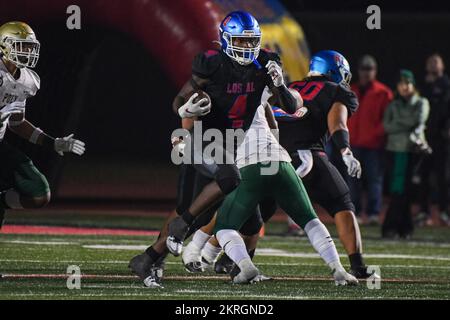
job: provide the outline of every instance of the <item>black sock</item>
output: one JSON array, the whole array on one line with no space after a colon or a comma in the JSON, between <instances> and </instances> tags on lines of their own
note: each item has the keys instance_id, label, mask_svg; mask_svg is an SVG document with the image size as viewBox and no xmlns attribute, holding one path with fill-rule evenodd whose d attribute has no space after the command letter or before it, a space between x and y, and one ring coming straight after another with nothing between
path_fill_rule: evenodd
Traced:
<instances>
[{"instance_id":1,"label":"black sock","mask_svg":"<svg viewBox=\"0 0 450 320\"><path fill-rule=\"evenodd\" d=\"M183 216L181 216L184 221L189 225L191 225L195 219L195 217L187 210L181 215Z\"/></svg>"},{"instance_id":2,"label":"black sock","mask_svg":"<svg viewBox=\"0 0 450 320\"><path fill-rule=\"evenodd\" d=\"M155 249L151 246L145 250L145 252L152 260L154 262L158 261L158 260L161 256L161 254L154 250Z\"/></svg>"},{"instance_id":3,"label":"black sock","mask_svg":"<svg viewBox=\"0 0 450 320\"><path fill-rule=\"evenodd\" d=\"M357 270L356 269L365 267L365 266L362 255L361 253L356 253L349 255L350 265L351 263L351 269Z\"/></svg>"}]
</instances>

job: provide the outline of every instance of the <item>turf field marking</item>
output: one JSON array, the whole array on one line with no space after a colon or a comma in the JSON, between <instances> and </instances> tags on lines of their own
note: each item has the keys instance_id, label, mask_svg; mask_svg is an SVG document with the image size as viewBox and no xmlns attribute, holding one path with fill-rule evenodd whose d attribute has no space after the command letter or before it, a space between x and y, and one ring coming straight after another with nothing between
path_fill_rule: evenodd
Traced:
<instances>
[{"instance_id":1,"label":"turf field marking","mask_svg":"<svg viewBox=\"0 0 450 320\"><path fill-rule=\"evenodd\" d=\"M286 250L268 248L261 248L256 250L256 256L265 256L286 257L309 258L316 258L320 256L316 253L291 252L284 251ZM367 258L371 258L390 259L394 258L399 259L409 259L432 260L437 260L450 261L450 257L434 256L413 255L403 254L369 254L371 253L363 255ZM341 254L340 257L346 257L346 255Z\"/></svg>"},{"instance_id":2,"label":"turf field marking","mask_svg":"<svg viewBox=\"0 0 450 320\"><path fill-rule=\"evenodd\" d=\"M171 275L163 277L165 280L182 281L216 280L221 280L229 282L229 276L221 275ZM2 277L4 280L13 279L67 279L68 275L66 274L3 274ZM399 283L421 283L434 284L432 283L441 284L449 284L449 279L411 278L383 278L382 282ZM293 276L275 276L271 278L276 281L304 281L308 282L321 281L333 281L331 277ZM137 277L132 275L94 274L82 274L81 279L98 279L121 280L137 280Z\"/></svg>"},{"instance_id":3,"label":"turf field marking","mask_svg":"<svg viewBox=\"0 0 450 320\"><path fill-rule=\"evenodd\" d=\"M156 297L176 298L178 299L186 297L179 293L166 293L168 292L161 293L162 289L155 289L143 288L142 292L132 293L78 293L80 292L72 293L53 293L49 294L33 293L16 293L8 294L8 297L50 297L54 298L59 297L68 297L72 298L77 297L83 298L110 297L134 297L151 298L155 297L150 293L158 293ZM310 296L288 295L284 296L276 295L266 295L248 294L236 296L231 290L228 296L224 297L215 297L222 300L225 298L231 299L236 298L267 299L274 299L285 300L290 299L301 300L324 299L324 296ZM200 291L195 295L196 299L210 299L212 298L210 294L204 294ZM375 296L364 296L363 299L383 299L383 297ZM397 299L411 299L411 297L394 297ZM333 297L333 299L348 299L348 297ZM193 298L190 295L189 298Z\"/></svg>"},{"instance_id":4,"label":"turf field marking","mask_svg":"<svg viewBox=\"0 0 450 320\"><path fill-rule=\"evenodd\" d=\"M267 248L259 248L255 251L257 256L265 256L284 257L307 258L317 258L320 256L316 253L292 252L288 252L284 250L279 249ZM368 253L370 254L365 254L365 257L369 258L390 259L394 258L399 259L408 259L431 260L435 260L450 261L450 257L434 256L413 255L403 254L372 254ZM93 249L120 250L124 250L141 251L146 249L147 245L83 245L84 248ZM346 255L341 254L340 257L346 257Z\"/></svg>"},{"instance_id":5,"label":"turf field marking","mask_svg":"<svg viewBox=\"0 0 450 320\"><path fill-rule=\"evenodd\" d=\"M92 245L83 245L83 248L92 249L98 249L117 250L124 250L141 251L145 250L148 246L149 245L105 245L96 244Z\"/></svg>"},{"instance_id":6,"label":"turf field marking","mask_svg":"<svg viewBox=\"0 0 450 320\"><path fill-rule=\"evenodd\" d=\"M130 262L127 260L56 260L52 261L46 260L13 259L0 259L0 262L19 263L17 262L28 263L50 263L71 264L73 263L81 265L86 264L127 264ZM256 262L257 265L262 266L277 266L286 267L295 266L316 267L320 267L324 266L322 262L316 263L306 263L300 262L296 263L282 262ZM404 268L431 269L435 269L450 270L450 266L417 265L412 264L406 265L399 265L383 264L382 267L385 268ZM181 262L177 261L169 261L165 263L168 265L181 265Z\"/></svg>"}]
</instances>

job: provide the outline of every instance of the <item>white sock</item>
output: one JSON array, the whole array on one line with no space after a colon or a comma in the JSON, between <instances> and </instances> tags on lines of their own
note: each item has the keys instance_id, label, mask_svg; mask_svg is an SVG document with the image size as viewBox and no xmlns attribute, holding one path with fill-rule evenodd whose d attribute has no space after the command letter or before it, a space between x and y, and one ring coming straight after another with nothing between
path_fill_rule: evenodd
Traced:
<instances>
[{"instance_id":1,"label":"white sock","mask_svg":"<svg viewBox=\"0 0 450 320\"><path fill-rule=\"evenodd\" d=\"M227 229L217 232L216 236L222 248L225 252L238 266L240 262L245 259L250 259L244 241L240 235L236 230Z\"/></svg>"},{"instance_id":2,"label":"white sock","mask_svg":"<svg viewBox=\"0 0 450 320\"><path fill-rule=\"evenodd\" d=\"M20 194L15 191L16 190L11 189L7 191L6 192L4 196L5 202L8 207L12 209L23 209L23 206L20 201Z\"/></svg>"},{"instance_id":3,"label":"white sock","mask_svg":"<svg viewBox=\"0 0 450 320\"><path fill-rule=\"evenodd\" d=\"M339 256L334 243L326 227L318 218L312 220L307 223L304 229L311 243L314 248L325 262L332 269L336 269L337 265L341 265L340 262Z\"/></svg>"},{"instance_id":4,"label":"white sock","mask_svg":"<svg viewBox=\"0 0 450 320\"><path fill-rule=\"evenodd\" d=\"M192 240L199 249L202 249L211 237L210 235L204 232L200 229L194 233Z\"/></svg>"},{"instance_id":5,"label":"white sock","mask_svg":"<svg viewBox=\"0 0 450 320\"><path fill-rule=\"evenodd\" d=\"M213 245L209 242L208 241L204 247L203 246L202 257L210 263L211 263L215 262L220 253L221 253L222 249L221 247L217 247Z\"/></svg>"}]
</instances>

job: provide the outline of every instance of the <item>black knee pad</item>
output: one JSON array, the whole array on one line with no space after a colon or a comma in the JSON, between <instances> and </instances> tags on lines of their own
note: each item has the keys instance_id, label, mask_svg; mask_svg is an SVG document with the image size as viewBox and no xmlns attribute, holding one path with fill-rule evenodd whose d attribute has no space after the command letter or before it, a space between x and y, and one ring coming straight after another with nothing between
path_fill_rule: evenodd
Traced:
<instances>
[{"instance_id":1,"label":"black knee pad","mask_svg":"<svg viewBox=\"0 0 450 320\"><path fill-rule=\"evenodd\" d=\"M252 236L258 233L263 225L263 220L261 216L261 212L258 208L253 215L246 221L239 231L242 235L247 236Z\"/></svg>"},{"instance_id":2,"label":"black knee pad","mask_svg":"<svg viewBox=\"0 0 450 320\"><path fill-rule=\"evenodd\" d=\"M235 189L236 189L239 184L241 180L241 176L238 169L235 165L226 164L222 165L218 165L218 170L215 175L215 180L218 184L222 192L226 195L230 193Z\"/></svg>"}]
</instances>

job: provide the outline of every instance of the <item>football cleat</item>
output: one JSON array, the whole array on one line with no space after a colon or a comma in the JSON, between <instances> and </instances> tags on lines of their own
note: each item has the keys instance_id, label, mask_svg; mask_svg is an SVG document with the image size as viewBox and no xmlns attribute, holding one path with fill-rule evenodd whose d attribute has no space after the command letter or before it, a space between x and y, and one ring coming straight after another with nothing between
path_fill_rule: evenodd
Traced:
<instances>
[{"instance_id":1,"label":"football cleat","mask_svg":"<svg viewBox=\"0 0 450 320\"><path fill-rule=\"evenodd\" d=\"M183 242L186 236L189 229L189 225L179 216L174 219L168 226L169 231L169 235L166 241L167 248L174 256L178 256L182 253L183 247Z\"/></svg>"},{"instance_id":2,"label":"football cleat","mask_svg":"<svg viewBox=\"0 0 450 320\"><path fill-rule=\"evenodd\" d=\"M149 288L164 288L162 285L163 272L163 268L159 266L155 266L150 269L151 274L143 281L145 286Z\"/></svg>"},{"instance_id":3,"label":"football cleat","mask_svg":"<svg viewBox=\"0 0 450 320\"><path fill-rule=\"evenodd\" d=\"M166 245L170 253L177 257L178 256L182 253L183 249L183 241L179 241L178 239L173 236L168 236L167 240L166 241Z\"/></svg>"},{"instance_id":4,"label":"football cleat","mask_svg":"<svg viewBox=\"0 0 450 320\"><path fill-rule=\"evenodd\" d=\"M236 276L232 277L232 282L235 284L247 284L252 283L259 282L261 279L259 271L254 265L250 259L244 259L240 264L241 266L240 271Z\"/></svg>"},{"instance_id":5,"label":"football cleat","mask_svg":"<svg viewBox=\"0 0 450 320\"><path fill-rule=\"evenodd\" d=\"M150 256L145 253L142 253L132 258L129 263L129 267L132 271L134 273L143 281L149 277L152 273L151 269L152 269L154 262L150 257Z\"/></svg>"},{"instance_id":6,"label":"football cleat","mask_svg":"<svg viewBox=\"0 0 450 320\"><path fill-rule=\"evenodd\" d=\"M271 281L274 279L271 277L266 276L262 274L259 274L258 276L254 278L255 283L256 282Z\"/></svg>"},{"instance_id":7,"label":"football cleat","mask_svg":"<svg viewBox=\"0 0 450 320\"><path fill-rule=\"evenodd\" d=\"M359 283L357 279L352 275L348 273L342 268L343 269L338 269L333 271L333 277L335 281L336 286L355 285Z\"/></svg>"},{"instance_id":8,"label":"football cleat","mask_svg":"<svg viewBox=\"0 0 450 320\"><path fill-rule=\"evenodd\" d=\"M204 270L201 255L201 250L192 240L186 247L183 251L182 258L183 264L185 267L186 271L190 272L191 273L198 273L206 271Z\"/></svg>"},{"instance_id":9,"label":"football cleat","mask_svg":"<svg viewBox=\"0 0 450 320\"><path fill-rule=\"evenodd\" d=\"M233 269L235 265L235 264L224 252L221 257L217 260L215 264L214 269L217 274L230 274Z\"/></svg>"},{"instance_id":10,"label":"football cleat","mask_svg":"<svg viewBox=\"0 0 450 320\"><path fill-rule=\"evenodd\" d=\"M163 276L164 266L165 264L163 260L154 264L152 259L145 253L137 255L130 260L129 267L143 282L146 287L153 288L164 288L161 284Z\"/></svg>"},{"instance_id":11,"label":"football cleat","mask_svg":"<svg viewBox=\"0 0 450 320\"><path fill-rule=\"evenodd\" d=\"M354 269L350 269L350 271L349 273L358 279L366 279L370 277L378 279L381 277L373 271L372 273L369 273L366 266L365 266L358 268Z\"/></svg>"}]
</instances>

